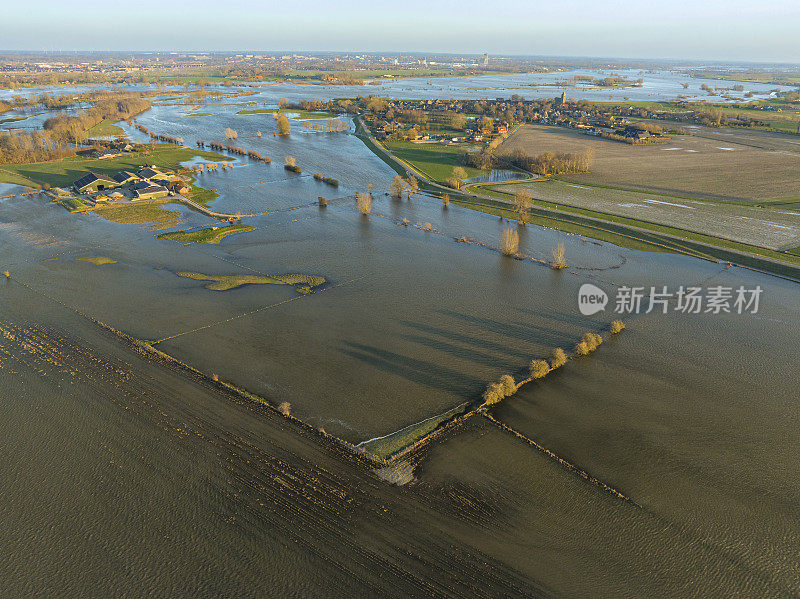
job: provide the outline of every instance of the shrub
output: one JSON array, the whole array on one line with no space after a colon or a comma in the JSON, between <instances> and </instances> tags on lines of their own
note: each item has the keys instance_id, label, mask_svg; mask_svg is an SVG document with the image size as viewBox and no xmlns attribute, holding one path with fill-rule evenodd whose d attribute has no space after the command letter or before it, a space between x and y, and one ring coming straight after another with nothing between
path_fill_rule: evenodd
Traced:
<instances>
[{"instance_id":1,"label":"shrub","mask_svg":"<svg viewBox=\"0 0 800 599\"><path fill-rule=\"evenodd\" d=\"M504 375L500 378L499 383L502 387L504 394L504 398L514 394L517 390L517 386L513 378L509 375Z\"/></svg>"},{"instance_id":2,"label":"shrub","mask_svg":"<svg viewBox=\"0 0 800 599\"><path fill-rule=\"evenodd\" d=\"M444 208L447 208L449 204L450 200L450 198L449 194L443 194L441 197L442 203Z\"/></svg>"},{"instance_id":3,"label":"shrub","mask_svg":"<svg viewBox=\"0 0 800 599\"><path fill-rule=\"evenodd\" d=\"M424 231L428 232L432 231L432 224L428 222L425 222L423 226Z\"/></svg>"},{"instance_id":4,"label":"shrub","mask_svg":"<svg viewBox=\"0 0 800 599\"><path fill-rule=\"evenodd\" d=\"M504 398L502 387L499 383L491 383L484 392L482 396L485 405L489 405L496 404Z\"/></svg>"},{"instance_id":5,"label":"shrub","mask_svg":"<svg viewBox=\"0 0 800 599\"><path fill-rule=\"evenodd\" d=\"M11 278L11 275L9 271L7 270L6 269L3 273L6 278L9 279Z\"/></svg>"},{"instance_id":6,"label":"shrub","mask_svg":"<svg viewBox=\"0 0 800 599\"><path fill-rule=\"evenodd\" d=\"M288 135L291 129L291 125L287 117L283 114L277 114L275 118L276 118L279 134L284 135Z\"/></svg>"},{"instance_id":7,"label":"shrub","mask_svg":"<svg viewBox=\"0 0 800 599\"><path fill-rule=\"evenodd\" d=\"M597 349L597 348L603 341L602 337L598 334L589 332L584 335L581 341L576 346L576 353L579 355L587 355Z\"/></svg>"},{"instance_id":8,"label":"shrub","mask_svg":"<svg viewBox=\"0 0 800 599\"><path fill-rule=\"evenodd\" d=\"M618 320L614 320L611 324L610 329L611 334L615 335L620 333L624 328L625 330L625 325L622 321Z\"/></svg>"},{"instance_id":9,"label":"shrub","mask_svg":"<svg viewBox=\"0 0 800 599\"><path fill-rule=\"evenodd\" d=\"M408 226L410 222L409 219L404 217L401 222L404 226Z\"/></svg>"},{"instance_id":10,"label":"shrub","mask_svg":"<svg viewBox=\"0 0 800 599\"><path fill-rule=\"evenodd\" d=\"M565 247L564 243L558 243L557 247L552 250L553 261L550 263L552 269L559 270L565 268L568 266L565 259Z\"/></svg>"},{"instance_id":11,"label":"shrub","mask_svg":"<svg viewBox=\"0 0 800 599\"><path fill-rule=\"evenodd\" d=\"M215 373L216 374L212 374L211 379L212 377L212 381L217 382L219 381L219 376Z\"/></svg>"},{"instance_id":12,"label":"shrub","mask_svg":"<svg viewBox=\"0 0 800 599\"><path fill-rule=\"evenodd\" d=\"M532 360L530 364L530 375L532 379L539 379L544 377L550 372L550 366L546 360Z\"/></svg>"},{"instance_id":13,"label":"shrub","mask_svg":"<svg viewBox=\"0 0 800 599\"><path fill-rule=\"evenodd\" d=\"M318 199L318 205L321 207L327 207L328 203L328 201L325 197L319 196Z\"/></svg>"},{"instance_id":14,"label":"shrub","mask_svg":"<svg viewBox=\"0 0 800 599\"><path fill-rule=\"evenodd\" d=\"M367 193L362 193L360 192L356 194L356 205L358 209L363 215L367 215L371 213L372 197Z\"/></svg>"},{"instance_id":15,"label":"shrub","mask_svg":"<svg viewBox=\"0 0 800 599\"><path fill-rule=\"evenodd\" d=\"M294 166L296 165L296 161L294 157L292 156L286 156L285 159L285 166Z\"/></svg>"},{"instance_id":16,"label":"shrub","mask_svg":"<svg viewBox=\"0 0 800 599\"><path fill-rule=\"evenodd\" d=\"M281 402L283 403L279 404L278 409L284 416L286 416L290 415L291 411L291 404L288 402Z\"/></svg>"},{"instance_id":17,"label":"shrub","mask_svg":"<svg viewBox=\"0 0 800 599\"><path fill-rule=\"evenodd\" d=\"M507 228L501 233L500 242L500 248L502 253L507 256L511 256L517 254L519 247L519 236L517 231Z\"/></svg>"},{"instance_id":18,"label":"shrub","mask_svg":"<svg viewBox=\"0 0 800 599\"><path fill-rule=\"evenodd\" d=\"M557 347L552 353L550 361L551 368L555 369L561 367L566 364L567 360L567 356L563 349Z\"/></svg>"}]
</instances>

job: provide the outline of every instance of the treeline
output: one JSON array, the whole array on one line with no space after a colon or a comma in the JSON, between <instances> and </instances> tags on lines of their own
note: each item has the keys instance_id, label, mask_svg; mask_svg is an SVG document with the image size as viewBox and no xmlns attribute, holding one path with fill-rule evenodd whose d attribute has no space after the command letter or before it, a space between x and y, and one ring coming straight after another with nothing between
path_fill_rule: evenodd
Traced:
<instances>
[{"instance_id":1,"label":"treeline","mask_svg":"<svg viewBox=\"0 0 800 599\"><path fill-rule=\"evenodd\" d=\"M11 130L13 131L0 131L0 164L16 164L38 162L61 159L76 155L77 147L70 146L68 142L57 139L49 131L40 131L28 132Z\"/></svg>"},{"instance_id":2,"label":"treeline","mask_svg":"<svg viewBox=\"0 0 800 599\"><path fill-rule=\"evenodd\" d=\"M88 139L88 130L106 119L115 121L126 120L149 109L152 105L148 100L141 98L120 98L100 101L78 114L73 116L61 113L47 119L43 125L44 130L49 131L58 141L69 141L76 144L85 143Z\"/></svg>"},{"instance_id":3,"label":"treeline","mask_svg":"<svg viewBox=\"0 0 800 599\"><path fill-rule=\"evenodd\" d=\"M249 150L229 144L224 144L217 142L209 142L207 145L212 149L219 151L226 151L232 154L249 157L249 158L260 161L268 165L271 161L270 156L265 156L254 150ZM202 141L197 141L197 147L205 147L206 143Z\"/></svg>"},{"instance_id":4,"label":"treeline","mask_svg":"<svg viewBox=\"0 0 800 599\"><path fill-rule=\"evenodd\" d=\"M577 152L547 152L536 155L530 155L519 149L509 154L495 155L485 148L477 152L466 152L463 156L463 162L468 166L485 170L490 170L496 168L517 168L540 175L550 175L588 172L593 162L594 156L594 150L590 148Z\"/></svg>"}]
</instances>

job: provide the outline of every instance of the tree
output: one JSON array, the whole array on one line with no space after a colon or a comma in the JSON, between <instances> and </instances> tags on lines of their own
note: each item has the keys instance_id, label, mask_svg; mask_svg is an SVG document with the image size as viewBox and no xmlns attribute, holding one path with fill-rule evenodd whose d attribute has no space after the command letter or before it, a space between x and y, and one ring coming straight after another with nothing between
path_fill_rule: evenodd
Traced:
<instances>
[{"instance_id":1,"label":"tree","mask_svg":"<svg viewBox=\"0 0 800 599\"><path fill-rule=\"evenodd\" d=\"M390 186L391 192L392 197L401 198L405 190L405 182L400 175L395 175Z\"/></svg>"},{"instance_id":2,"label":"tree","mask_svg":"<svg viewBox=\"0 0 800 599\"><path fill-rule=\"evenodd\" d=\"M501 251L504 255L509 256L515 255L518 253L519 245L519 236L517 231L507 228L501 233L500 244Z\"/></svg>"},{"instance_id":3,"label":"tree","mask_svg":"<svg viewBox=\"0 0 800 599\"><path fill-rule=\"evenodd\" d=\"M418 182L416 178L412 175L408 176L407 198L410 199L411 195L418 192L419 187Z\"/></svg>"},{"instance_id":4,"label":"tree","mask_svg":"<svg viewBox=\"0 0 800 599\"><path fill-rule=\"evenodd\" d=\"M291 128L291 126L287 117L283 114L277 114L276 119L279 132L282 135L289 135Z\"/></svg>"},{"instance_id":5,"label":"tree","mask_svg":"<svg viewBox=\"0 0 800 599\"><path fill-rule=\"evenodd\" d=\"M279 99L278 103L278 107L279 109L283 109L287 107L289 103L288 99L284 97L283 97Z\"/></svg>"},{"instance_id":6,"label":"tree","mask_svg":"<svg viewBox=\"0 0 800 599\"><path fill-rule=\"evenodd\" d=\"M356 195L356 204L358 209L363 215L367 215L371 213L372 198L370 194L366 193L358 192Z\"/></svg>"},{"instance_id":7,"label":"tree","mask_svg":"<svg viewBox=\"0 0 800 599\"><path fill-rule=\"evenodd\" d=\"M235 139L238 137L238 133L234 130L229 127L225 129L225 134L228 139Z\"/></svg>"},{"instance_id":8,"label":"tree","mask_svg":"<svg viewBox=\"0 0 800 599\"><path fill-rule=\"evenodd\" d=\"M452 173L454 177L460 180L466 179L468 175L466 171L463 167L458 166L454 168Z\"/></svg>"},{"instance_id":9,"label":"tree","mask_svg":"<svg viewBox=\"0 0 800 599\"><path fill-rule=\"evenodd\" d=\"M557 247L552 251L553 259L551 263L551 267L556 270L559 270L567 267L568 266L565 259L565 247L564 243L558 243Z\"/></svg>"},{"instance_id":10,"label":"tree","mask_svg":"<svg viewBox=\"0 0 800 599\"><path fill-rule=\"evenodd\" d=\"M518 221L521 223L525 223L530 214L530 209L532 202L532 195L530 191L526 189L519 189L515 192L514 201L514 209L517 214Z\"/></svg>"},{"instance_id":11,"label":"tree","mask_svg":"<svg viewBox=\"0 0 800 599\"><path fill-rule=\"evenodd\" d=\"M532 360L529 367L530 371L530 375L532 379L539 379L544 377L550 372L550 367L547 361L543 360Z\"/></svg>"},{"instance_id":12,"label":"tree","mask_svg":"<svg viewBox=\"0 0 800 599\"><path fill-rule=\"evenodd\" d=\"M450 119L450 126L454 129L463 129L466 123L466 119L465 115L459 113L453 114Z\"/></svg>"}]
</instances>

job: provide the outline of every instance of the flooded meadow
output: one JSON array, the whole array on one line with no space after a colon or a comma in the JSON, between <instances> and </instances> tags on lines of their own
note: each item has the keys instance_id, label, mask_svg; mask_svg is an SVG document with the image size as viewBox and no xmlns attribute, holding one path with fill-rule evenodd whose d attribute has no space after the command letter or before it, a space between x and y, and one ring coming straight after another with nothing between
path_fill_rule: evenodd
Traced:
<instances>
[{"instance_id":1,"label":"flooded meadow","mask_svg":"<svg viewBox=\"0 0 800 599\"><path fill-rule=\"evenodd\" d=\"M521 261L503 256L497 249L501 232L517 224L419 194L397 200L387 193L394 172L351 133L307 133L296 118L289 136L277 136L273 115L236 113L290 99L348 94L344 88L261 85L256 95L200 107L211 116L188 116L190 106L159 105L137 118L148 130L186 140L224 143L226 126L237 131L236 145L272 157L271 164L231 156L232 168L196 174L197 184L220 194L210 209L239 214L254 230L225 237L216 245L158 239L162 232L220 225L219 221L172 203L180 221L168 229L107 221L92 213L73 214L37 195L0 199L0 256L11 277L0 280L0 446L2 450L0 573L10 595L121 595L132 588L160 596L335 596L344 591L369 596L792 596L800 592L797 547L800 530L797 365L791 351L797 341L798 284L768 275L686 256L638 251L533 225L519 227ZM586 331L607 333L616 288L692 286L763 287L758 314L654 312L624 317L627 329L588 355L529 385L491 411L501 425L479 414L431 443L413 460L415 482L398 488L378 479L366 459L312 432L316 427L353 444L380 437L477 399L503 373L523 378L532 359L547 358L554 348L572 349ZM286 402L308 429L215 386L207 378L144 357L93 320L145 342L210 377L214 375L278 405ZM304 294L293 285L244 285L221 291L181 272L211 277L304 275L325 280ZM590 282L613 296L605 311L588 317L578 311L578 289ZM563 242L569 267L559 272L541 263ZM372 214L360 214L353 198L372 184ZM582 478L553 455L621 493L627 501ZM284 156L294 156L301 175L283 169ZM314 179L314 172L338 179L337 189ZM121 123L131 139L143 134Z\"/></svg>"}]
</instances>

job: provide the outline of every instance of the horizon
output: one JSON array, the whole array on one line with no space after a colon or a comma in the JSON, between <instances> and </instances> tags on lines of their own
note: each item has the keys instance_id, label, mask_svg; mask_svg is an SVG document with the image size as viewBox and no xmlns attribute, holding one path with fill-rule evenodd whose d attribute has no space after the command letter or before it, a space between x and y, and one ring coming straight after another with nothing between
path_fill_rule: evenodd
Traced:
<instances>
[{"instance_id":1,"label":"horizon","mask_svg":"<svg viewBox=\"0 0 800 599\"><path fill-rule=\"evenodd\" d=\"M38 0L7 9L6 23L21 25L3 33L4 42L15 52L115 52L227 52L232 51L275 52L306 46L302 52L381 53L409 52L395 48L418 48L417 53L480 54L484 52L500 56L593 57L611 56L629 60L690 60L724 62L800 63L800 49L793 39L800 20L800 7L781 0L771 0L756 6L741 0L727 3L715 0L698 7L684 0L666 7L652 0L640 3L634 12L617 0L594 3L584 0L570 0L557 6L541 2L524 3L514 0L501 7L489 7L472 0L457 6L451 1L434 4L411 0L401 7L384 2L373 8L376 18L364 16L356 3L346 1L335 9L313 0L300 11L282 7L254 7L235 0L223 6L204 0L190 6L161 4L146 0L133 11L123 7L113 7L91 0L79 12L50 0ZM40 15L35 39L26 25L32 13ZM87 43L86 27L100 32ZM115 22L125 23L125 34L119 35ZM107 36L102 26L110 22Z\"/></svg>"}]
</instances>

